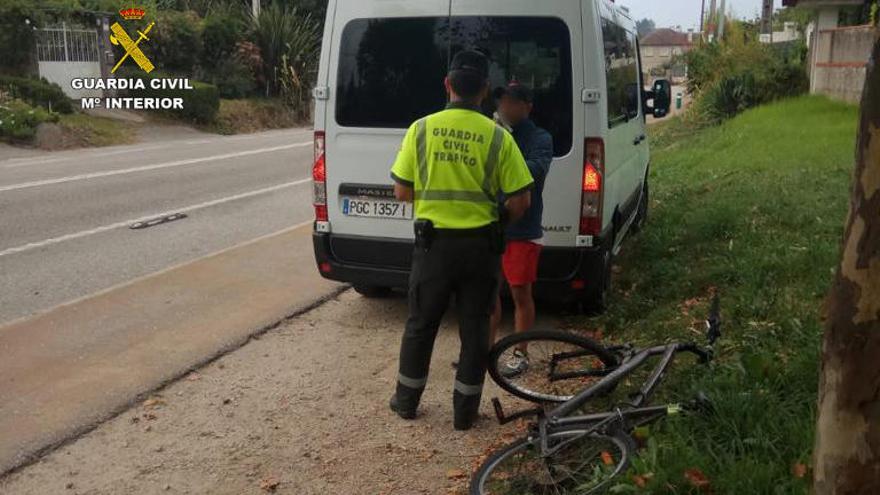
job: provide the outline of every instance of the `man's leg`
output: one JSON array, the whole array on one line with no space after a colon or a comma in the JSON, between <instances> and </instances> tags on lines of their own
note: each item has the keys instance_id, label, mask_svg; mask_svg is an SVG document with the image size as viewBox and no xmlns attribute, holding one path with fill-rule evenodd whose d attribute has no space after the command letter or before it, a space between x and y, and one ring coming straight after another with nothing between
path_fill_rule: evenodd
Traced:
<instances>
[{"instance_id":1,"label":"man's leg","mask_svg":"<svg viewBox=\"0 0 880 495\"><path fill-rule=\"evenodd\" d=\"M499 256L489 253L484 240L478 239L471 251L474 263L467 263L468 267L459 281L457 293L461 346L453 400L455 412L455 428L461 430L471 429L478 416L486 370L489 347L489 336L490 320L499 282Z\"/></svg>"},{"instance_id":2,"label":"man's leg","mask_svg":"<svg viewBox=\"0 0 880 495\"><path fill-rule=\"evenodd\" d=\"M451 283L443 264L443 246L441 242L437 242L428 253L417 251L414 256L409 295L410 314L401 343L399 373L395 397L392 402L392 409L406 419L413 419L427 382L433 347L442 318L447 308L451 294Z\"/></svg>"},{"instance_id":3,"label":"man's leg","mask_svg":"<svg viewBox=\"0 0 880 495\"><path fill-rule=\"evenodd\" d=\"M516 241L510 243L509 250L504 262L505 274L511 287L511 293L515 306L515 333L521 333L531 330L535 323L536 313L532 287L537 279L538 264L541 250L541 245L526 241ZM526 371L529 365L527 343L519 345L506 364L502 374L508 377L518 376Z\"/></svg>"},{"instance_id":4,"label":"man's leg","mask_svg":"<svg viewBox=\"0 0 880 495\"><path fill-rule=\"evenodd\" d=\"M511 287L511 293L515 306L515 333L521 333L531 330L534 326L536 318L536 310L533 295L532 284L526 284L526 285ZM524 344L519 347L522 352L527 352L527 346Z\"/></svg>"}]
</instances>

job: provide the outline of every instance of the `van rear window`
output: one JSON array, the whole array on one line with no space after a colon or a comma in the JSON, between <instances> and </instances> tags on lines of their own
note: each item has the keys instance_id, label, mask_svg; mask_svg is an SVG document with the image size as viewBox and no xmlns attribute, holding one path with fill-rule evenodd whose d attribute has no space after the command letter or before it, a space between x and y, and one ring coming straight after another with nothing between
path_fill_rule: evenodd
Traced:
<instances>
[{"instance_id":1,"label":"van rear window","mask_svg":"<svg viewBox=\"0 0 880 495\"><path fill-rule=\"evenodd\" d=\"M478 49L490 58L492 88L502 87L515 80L533 87L535 95L534 121L553 135L556 156L566 155L571 149L573 136L571 48L568 28L562 20L554 18L504 17L468 17L358 19L351 22L344 29L339 58L337 82L336 121L340 126L374 128L406 128L417 119L442 109L447 101L443 82L451 55L463 49ZM483 108L488 116L495 110L495 102L490 99Z\"/></svg>"}]
</instances>

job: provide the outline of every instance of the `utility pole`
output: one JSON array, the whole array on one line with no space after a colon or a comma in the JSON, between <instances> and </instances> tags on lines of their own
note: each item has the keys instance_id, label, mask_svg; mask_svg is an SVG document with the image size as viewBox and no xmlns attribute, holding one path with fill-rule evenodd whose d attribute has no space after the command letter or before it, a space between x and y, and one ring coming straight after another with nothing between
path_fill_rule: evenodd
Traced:
<instances>
[{"instance_id":1,"label":"utility pole","mask_svg":"<svg viewBox=\"0 0 880 495\"><path fill-rule=\"evenodd\" d=\"M705 39L705 30L706 0L702 0L701 12L700 23L700 35L701 39Z\"/></svg>"},{"instance_id":2,"label":"utility pole","mask_svg":"<svg viewBox=\"0 0 880 495\"><path fill-rule=\"evenodd\" d=\"M711 0L708 18L707 29L708 38L709 42L714 41L716 32L717 22L717 12L716 7L717 5L716 0Z\"/></svg>"},{"instance_id":3,"label":"utility pole","mask_svg":"<svg viewBox=\"0 0 880 495\"><path fill-rule=\"evenodd\" d=\"M721 4L718 23L718 38L719 40L723 39L726 25L726 19L727 21L726 14L727 14L726 7L726 0L721 0Z\"/></svg>"},{"instance_id":4,"label":"utility pole","mask_svg":"<svg viewBox=\"0 0 880 495\"><path fill-rule=\"evenodd\" d=\"M761 35L762 41L769 43L773 43L773 28L772 23L774 2L771 0L763 0L761 24Z\"/></svg>"},{"instance_id":5,"label":"utility pole","mask_svg":"<svg viewBox=\"0 0 880 495\"><path fill-rule=\"evenodd\" d=\"M255 19L259 17L260 13L260 7L261 9L260 1L262 0L252 0L252 12L253 16Z\"/></svg>"}]
</instances>

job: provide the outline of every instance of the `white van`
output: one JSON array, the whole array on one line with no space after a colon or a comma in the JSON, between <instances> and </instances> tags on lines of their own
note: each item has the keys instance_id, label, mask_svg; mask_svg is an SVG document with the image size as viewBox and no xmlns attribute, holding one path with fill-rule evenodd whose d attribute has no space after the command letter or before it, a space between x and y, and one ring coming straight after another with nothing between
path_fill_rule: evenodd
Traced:
<instances>
[{"instance_id":1,"label":"white van","mask_svg":"<svg viewBox=\"0 0 880 495\"><path fill-rule=\"evenodd\" d=\"M669 110L670 92L667 81L657 81L652 91L645 92L635 24L626 10L606 0L330 0L315 94L315 256L323 277L352 284L361 293L369 296L407 285L413 242L412 206L395 202L389 172L405 132L412 121L445 108L446 98L443 82L451 58L462 49L476 49L490 57L492 89L516 80L534 89L534 121L554 137L555 159L546 182L543 224L545 235L536 293L539 298L582 303L593 309L603 309L610 282L612 259L627 233L641 226L647 216L649 152L644 113L662 117ZM493 115L495 101L486 101L485 114Z\"/></svg>"}]
</instances>

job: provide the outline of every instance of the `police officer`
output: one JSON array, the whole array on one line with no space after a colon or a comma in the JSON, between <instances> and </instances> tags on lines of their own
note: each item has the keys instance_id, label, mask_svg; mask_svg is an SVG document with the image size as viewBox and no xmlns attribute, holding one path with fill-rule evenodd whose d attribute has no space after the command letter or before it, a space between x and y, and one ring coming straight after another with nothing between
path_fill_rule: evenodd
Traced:
<instances>
[{"instance_id":1,"label":"police officer","mask_svg":"<svg viewBox=\"0 0 880 495\"><path fill-rule=\"evenodd\" d=\"M502 218L512 221L522 217L530 205L533 181L523 157L511 135L480 112L480 105L489 92L489 63L480 52L462 51L454 57L445 84L451 101L446 110L423 118L409 128L392 171L396 197L402 201L415 201L416 239L409 290L410 314L402 341L398 385L390 403L391 409L404 419L413 419L428 379L430 361L437 332L452 295L456 296L459 320L461 347L454 389L454 425L457 430L469 430L477 420L486 369L489 323L499 282L500 257L504 249ZM508 200L499 207L499 192Z\"/></svg>"}]
</instances>

